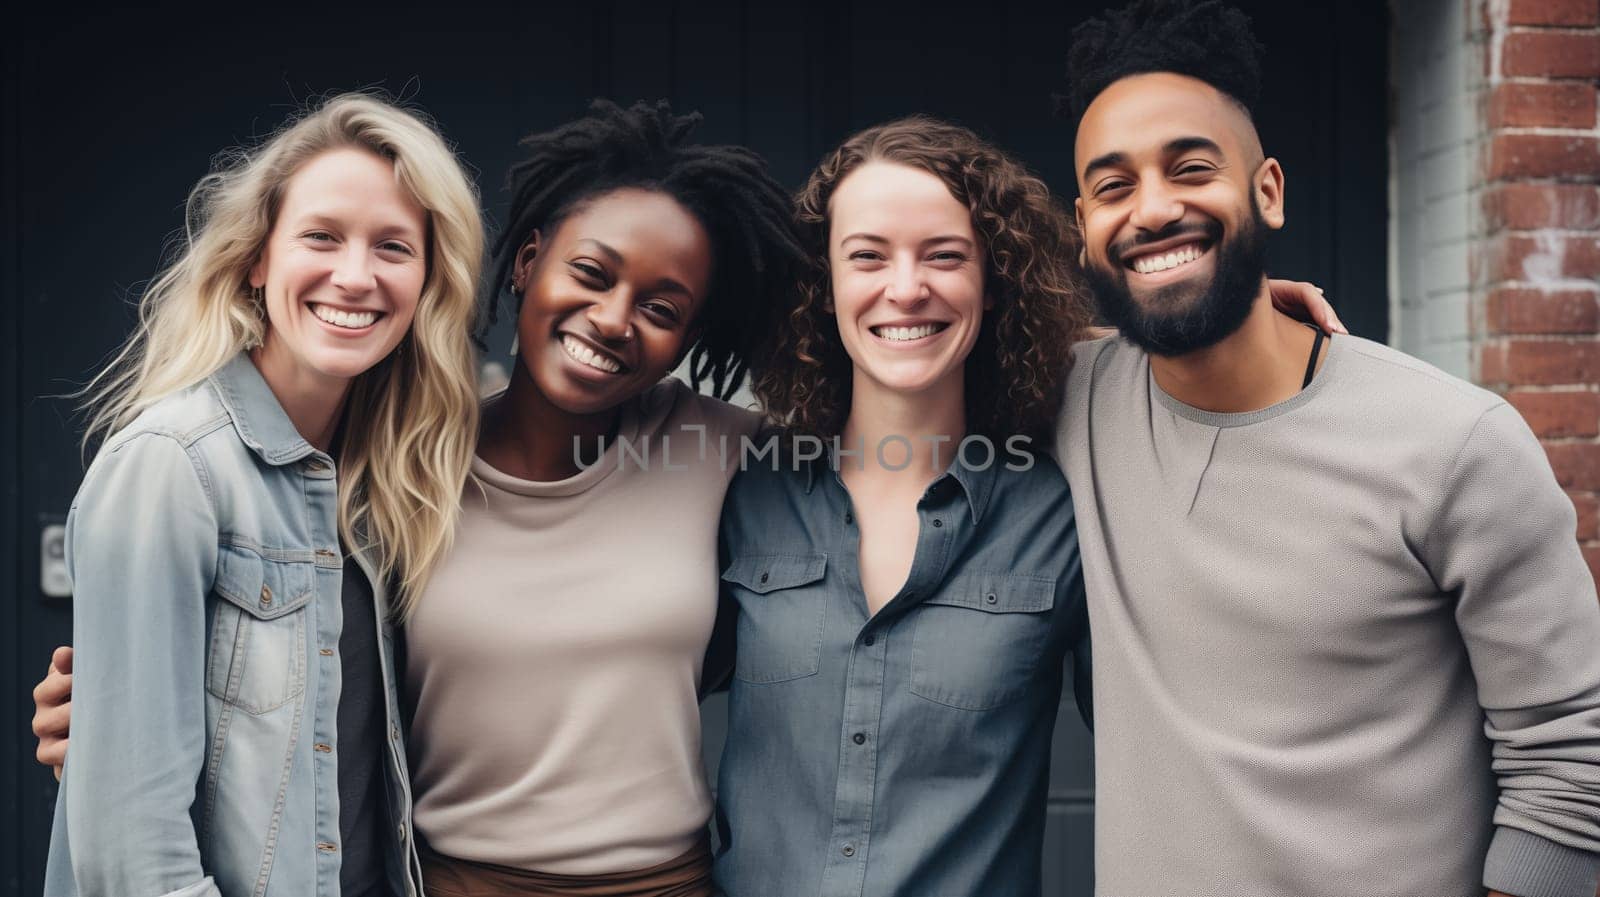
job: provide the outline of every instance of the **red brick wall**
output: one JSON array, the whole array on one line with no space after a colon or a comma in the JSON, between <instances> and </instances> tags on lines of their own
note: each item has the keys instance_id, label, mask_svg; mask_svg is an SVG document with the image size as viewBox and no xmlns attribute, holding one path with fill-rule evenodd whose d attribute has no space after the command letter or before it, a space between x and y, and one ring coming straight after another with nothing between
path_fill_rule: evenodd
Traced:
<instances>
[{"instance_id":1,"label":"red brick wall","mask_svg":"<svg viewBox=\"0 0 1600 897\"><path fill-rule=\"evenodd\" d=\"M1480 182L1481 222L1473 249L1477 381L1504 393L1544 442L1558 479L1578 508L1578 539L1600 580L1600 326L1600 84L1600 0L1491 0L1479 6L1484 72L1481 106Z\"/></svg>"}]
</instances>

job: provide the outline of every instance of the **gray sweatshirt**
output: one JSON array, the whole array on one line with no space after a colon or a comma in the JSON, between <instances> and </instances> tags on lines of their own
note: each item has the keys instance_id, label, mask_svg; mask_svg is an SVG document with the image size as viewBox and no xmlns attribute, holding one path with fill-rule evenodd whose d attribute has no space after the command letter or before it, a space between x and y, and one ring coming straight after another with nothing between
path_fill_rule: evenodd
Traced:
<instances>
[{"instance_id":1,"label":"gray sweatshirt","mask_svg":"<svg viewBox=\"0 0 1600 897\"><path fill-rule=\"evenodd\" d=\"M1101 895L1461 895L1487 887L1522 896L1594 895L1600 866L1600 614L1594 584L1574 538L1575 516L1538 443L1514 410L1497 397L1379 344L1340 335L1312 385L1283 403L1249 414L1215 414L1185 406L1156 387L1146 355L1115 337L1078 346L1057 448L1075 500L1093 633L1097 772L1096 877Z\"/></svg>"}]
</instances>

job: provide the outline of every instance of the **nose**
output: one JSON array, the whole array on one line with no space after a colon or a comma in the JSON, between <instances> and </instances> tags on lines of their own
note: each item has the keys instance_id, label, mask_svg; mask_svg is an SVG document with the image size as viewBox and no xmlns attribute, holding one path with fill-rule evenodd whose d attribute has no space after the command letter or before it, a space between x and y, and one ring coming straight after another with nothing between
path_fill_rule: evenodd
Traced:
<instances>
[{"instance_id":1,"label":"nose","mask_svg":"<svg viewBox=\"0 0 1600 897\"><path fill-rule=\"evenodd\" d=\"M929 298L927 286L922 277L919 266L909 260L893 264L889 282L885 289L885 298L894 305L913 308L921 304Z\"/></svg>"},{"instance_id":2,"label":"nose","mask_svg":"<svg viewBox=\"0 0 1600 897\"><path fill-rule=\"evenodd\" d=\"M1139 187L1130 217L1130 223L1141 230L1156 233L1182 218L1184 209L1176 194L1159 178L1149 178Z\"/></svg>"},{"instance_id":3,"label":"nose","mask_svg":"<svg viewBox=\"0 0 1600 897\"><path fill-rule=\"evenodd\" d=\"M631 324L633 304L631 293L624 288L619 286L590 304L584 314L599 338L609 341L623 341Z\"/></svg>"},{"instance_id":4,"label":"nose","mask_svg":"<svg viewBox=\"0 0 1600 897\"><path fill-rule=\"evenodd\" d=\"M356 245L352 242L344 249L332 275L332 284L347 295L360 296L370 292L376 287L376 280L371 261L370 255L365 248Z\"/></svg>"}]
</instances>

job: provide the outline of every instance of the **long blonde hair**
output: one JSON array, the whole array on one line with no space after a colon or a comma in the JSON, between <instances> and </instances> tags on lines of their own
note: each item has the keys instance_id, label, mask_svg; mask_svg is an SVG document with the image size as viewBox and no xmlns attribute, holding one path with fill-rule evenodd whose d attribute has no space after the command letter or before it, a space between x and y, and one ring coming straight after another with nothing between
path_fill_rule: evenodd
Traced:
<instances>
[{"instance_id":1,"label":"long blonde hair","mask_svg":"<svg viewBox=\"0 0 1600 897\"><path fill-rule=\"evenodd\" d=\"M114 358L82 391L90 414L85 444L112 434L160 399L201 382L243 350L261 345L267 325L264 310L252 295L247 276L265 246L291 177L310 159L332 149L355 146L392 162L397 181L428 214L427 276L410 332L389 356L354 379L345 407L339 456L338 516L341 535L350 549L372 548L383 579L397 586L392 606L404 617L431 568L449 548L476 436L478 412L471 334L485 235L475 187L441 134L414 113L364 93L337 95L288 123L256 147L226 152L188 196L184 242L141 297L138 327Z\"/></svg>"}]
</instances>

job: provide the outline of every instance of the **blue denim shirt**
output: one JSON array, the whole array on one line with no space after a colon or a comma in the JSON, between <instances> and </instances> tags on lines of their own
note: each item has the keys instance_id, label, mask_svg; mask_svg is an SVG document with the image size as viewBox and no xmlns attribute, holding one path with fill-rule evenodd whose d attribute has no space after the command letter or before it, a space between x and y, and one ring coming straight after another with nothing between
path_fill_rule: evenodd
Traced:
<instances>
[{"instance_id":1,"label":"blue denim shirt","mask_svg":"<svg viewBox=\"0 0 1600 897\"><path fill-rule=\"evenodd\" d=\"M337 702L340 694L341 559L333 461L302 439L248 357L241 353L205 382L158 403L108 440L87 472L68 518L66 550L74 587L75 668L72 742L57 803L45 891L48 897L212 896L331 897L339 893ZM389 722L390 888L409 897L418 893L409 827L411 804L399 725L392 631L382 622L379 643ZM382 621L385 589L366 558L357 558L373 585Z\"/></svg>"},{"instance_id":2,"label":"blue denim shirt","mask_svg":"<svg viewBox=\"0 0 1600 897\"><path fill-rule=\"evenodd\" d=\"M738 603L737 646L729 705L729 732L718 779L716 883L731 897L1038 897L1052 736L1062 686L1064 658L1071 654L1080 709L1088 710L1088 627L1072 507L1067 485L1055 463L1041 455L1029 470L970 469L956 462L928 488L919 503L920 532L910 573L899 593L875 616L868 615L858 569L859 533L850 496L825 462L748 468L734 479L723 510L724 590Z\"/></svg>"}]
</instances>

